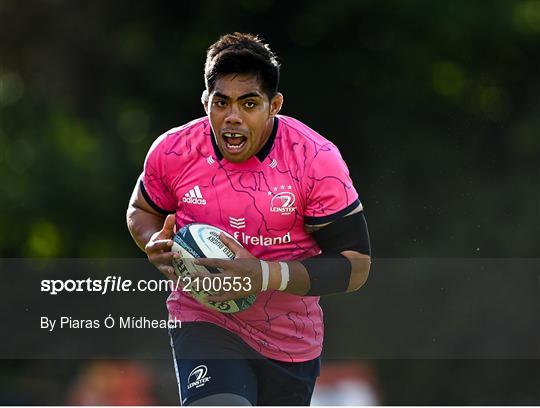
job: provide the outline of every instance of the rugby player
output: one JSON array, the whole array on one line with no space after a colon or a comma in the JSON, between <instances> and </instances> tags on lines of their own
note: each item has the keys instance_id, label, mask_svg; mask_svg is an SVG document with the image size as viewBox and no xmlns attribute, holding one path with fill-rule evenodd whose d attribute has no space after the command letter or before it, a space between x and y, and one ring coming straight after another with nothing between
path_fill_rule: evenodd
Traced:
<instances>
[{"instance_id":1,"label":"rugby player","mask_svg":"<svg viewBox=\"0 0 540 408\"><path fill-rule=\"evenodd\" d=\"M127 225L134 239L150 260L168 279L177 280L171 261L179 255L171 252L173 232L188 223L205 223L229 231L243 246L222 235L221 239L237 255L234 260L199 259L199 264L222 268L223 272L210 278L249 277L251 284L236 290L216 292L207 300L222 301L257 294L257 299L249 309L231 315L214 311L195 300L188 292L173 291L167 301L170 316L182 321L182 327L170 331L182 405L309 405L319 368L323 341L323 317L319 302L319 296L357 291L367 281L370 265L370 245L363 209L345 163L335 145L298 120L279 114L284 98L278 90L280 66L274 53L258 36L234 32L223 36L208 48L204 72L206 89L201 97L206 116L170 130L155 140L147 155L142 173L134 189L127 212Z\"/></svg>"}]
</instances>

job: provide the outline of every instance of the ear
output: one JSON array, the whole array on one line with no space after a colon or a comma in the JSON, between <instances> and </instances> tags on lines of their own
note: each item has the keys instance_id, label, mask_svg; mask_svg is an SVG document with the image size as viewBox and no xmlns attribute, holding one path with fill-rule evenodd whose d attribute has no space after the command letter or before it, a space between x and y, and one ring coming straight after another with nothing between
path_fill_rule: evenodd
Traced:
<instances>
[{"instance_id":1,"label":"ear","mask_svg":"<svg viewBox=\"0 0 540 408\"><path fill-rule=\"evenodd\" d=\"M284 99L282 94L281 93L277 93L272 99L270 102L270 116L272 117L278 114L280 111L283 104Z\"/></svg>"},{"instance_id":2,"label":"ear","mask_svg":"<svg viewBox=\"0 0 540 408\"><path fill-rule=\"evenodd\" d=\"M204 90L201 96L201 102L203 105L203 106L206 113L207 115L208 113L209 94L207 90Z\"/></svg>"}]
</instances>

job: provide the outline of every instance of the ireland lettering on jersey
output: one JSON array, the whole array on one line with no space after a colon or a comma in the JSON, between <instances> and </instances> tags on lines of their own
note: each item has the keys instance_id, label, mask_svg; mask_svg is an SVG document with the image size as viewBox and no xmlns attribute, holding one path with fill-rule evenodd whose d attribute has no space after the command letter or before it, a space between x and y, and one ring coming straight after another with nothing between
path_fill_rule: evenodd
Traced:
<instances>
[{"instance_id":1,"label":"ireland lettering on jersey","mask_svg":"<svg viewBox=\"0 0 540 408\"><path fill-rule=\"evenodd\" d=\"M284 235L280 237L266 237L261 235L257 236L251 236L243 232L234 231L233 236L243 244L248 245L256 245L269 246L282 244L291 242L291 236L289 232Z\"/></svg>"}]
</instances>

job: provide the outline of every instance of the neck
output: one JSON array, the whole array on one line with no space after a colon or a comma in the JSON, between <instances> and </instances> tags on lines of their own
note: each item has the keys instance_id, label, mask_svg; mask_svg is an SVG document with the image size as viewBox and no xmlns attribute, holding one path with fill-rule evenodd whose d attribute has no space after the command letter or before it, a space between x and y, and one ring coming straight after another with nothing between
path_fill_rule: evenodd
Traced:
<instances>
[{"instance_id":1,"label":"neck","mask_svg":"<svg viewBox=\"0 0 540 408\"><path fill-rule=\"evenodd\" d=\"M275 117L269 118L267 122L265 127L264 136L262 139L261 143L257 152L258 153L261 151L268 141L275 125L275 118L273 118Z\"/></svg>"}]
</instances>

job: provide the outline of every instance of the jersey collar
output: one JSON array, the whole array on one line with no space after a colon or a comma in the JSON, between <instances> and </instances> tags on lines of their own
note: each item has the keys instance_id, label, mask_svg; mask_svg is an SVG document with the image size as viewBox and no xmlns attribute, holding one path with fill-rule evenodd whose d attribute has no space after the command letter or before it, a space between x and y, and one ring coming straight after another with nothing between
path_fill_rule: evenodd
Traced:
<instances>
[{"instance_id":1,"label":"jersey collar","mask_svg":"<svg viewBox=\"0 0 540 408\"><path fill-rule=\"evenodd\" d=\"M270 152L274 143L275 138L277 133L279 121L277 117L274 117L273 129L267 141L260 151L255 155L260 162L262 163L266 158ZM221 161L223 157L217 145L214 134L212 129L210 129L210 135L213 148L217 159Z\"/></svg>"}]
</instances>

